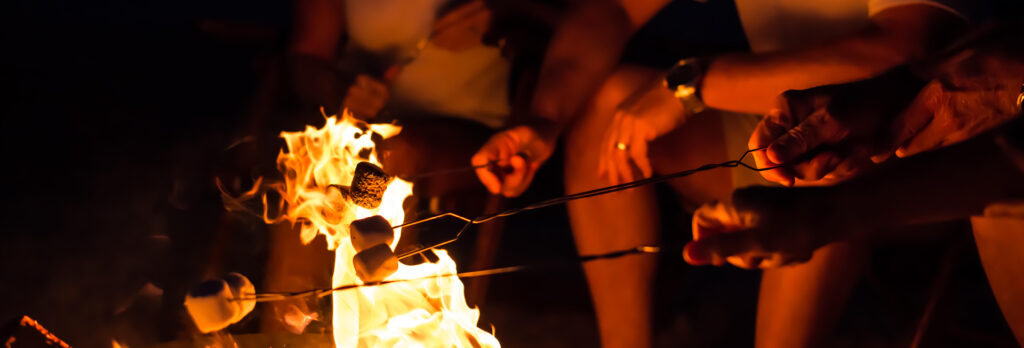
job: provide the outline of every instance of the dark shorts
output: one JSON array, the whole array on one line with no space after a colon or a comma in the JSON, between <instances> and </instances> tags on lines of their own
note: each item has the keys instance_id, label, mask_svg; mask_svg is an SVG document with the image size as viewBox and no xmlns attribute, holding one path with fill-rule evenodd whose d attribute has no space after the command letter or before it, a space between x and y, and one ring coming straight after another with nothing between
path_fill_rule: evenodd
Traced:
<instances>
[{"instance_id":1,"label":"dark shorts","mask_svg":"<svg viewBox=\"0 0 1024 348\"><path fill-rule=\"evenodd\" d=\"M668 68L681 59L698 56L713 55L724 53L749 51L749 47L733 0L709 0L702 2L691 0L675 0L659 11L634 37L629 43L623 57L624 62L656 68Z\"/></svg>"}]
</instances>

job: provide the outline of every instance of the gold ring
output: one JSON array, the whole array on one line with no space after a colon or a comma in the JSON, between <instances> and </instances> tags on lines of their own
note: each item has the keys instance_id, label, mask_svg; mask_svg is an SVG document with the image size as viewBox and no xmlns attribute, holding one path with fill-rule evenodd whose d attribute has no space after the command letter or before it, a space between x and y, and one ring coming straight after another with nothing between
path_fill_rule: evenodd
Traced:
<instances>
[{"instance_id":1,"label":"gold ring","mask_svg":"<svg viewBox=\"0 0 1024 348\"><path fill-rule=\"evenodd\" d=\"M623 150L624 151L628 149L628 145L624 143L620 142L618 142L615 147L619 150Z\"/></svg>"}]
</instances>

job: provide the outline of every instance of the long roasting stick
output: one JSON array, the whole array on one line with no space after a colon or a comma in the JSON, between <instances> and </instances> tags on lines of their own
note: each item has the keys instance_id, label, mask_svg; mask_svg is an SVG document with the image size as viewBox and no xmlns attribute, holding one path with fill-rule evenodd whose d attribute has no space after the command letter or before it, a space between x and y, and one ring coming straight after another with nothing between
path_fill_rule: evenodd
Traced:
<instances>
[{"instance_id":1,"label":"long roasting stick","mask_svg":"<svg viewBox=\"0 0 1024 348\"><path fill-rule=\"evenodd\" d=\"M728 167L726 168L744 167L754 171L763 171L782 167L757 168L742 162L751 153L765 148L764 147L745 151L739 159L706 165L696 168L621 184L559 197L473 219L467 218L454 213L446 213L399 225L393 226L395 228L411 226L447 216L455 217L467 222L454 238L397 255L398 260L455 242L473 225L490 221L497 218L510 216L523 212L565 203L574 200L596 196L666 181L717 168ZM569 263L565 262L513 266L451 274L442 274L410 279L387 280L358 284L351 284L328 289L317 289L288 293L259 293L250 298L241 298L235 300L252 300L259 302L278 301L309 296L322 297L337 291L343 291L357 288L379 286L400 282L456 276L462 278L480 277L521 271L530 269L572 265L603 259L615 258L633 254L651 254L661 252L661 247L646 245L602 254L587 255L574 259ZM447 170L448 173L467 169Z\"/></svg>"},{"instance_id":2,"label":"long roasting stick","mask_svg":"<svg viewBox=\"0 0 1024 348\"><path fill-rule=\"evenodd\" d=\"M332 288L314 289L298 292L263 293L251 294L254 296L232 299L236 301L245 301L266 302L279 301L307 297L322 297L338 291L345 291L360 288L382 286L395 283L450 277L470 278L503 274L536 269L547 270L564 267L570 267L597 260L610 259L637 254L656 254L661 252L662 248L658 246L646 245L601 254L585 255L574 259L536 264L530 264L495 268L465 272L433 275L415 278L387 280L357 284L344 285Z\"/></svg>"},{"instance_id":3,"label":"long roasting stick","mask_svg":"<svg viewBox=\"0 0 1024 348\"><path fill-rule=\"evenodd\" d=\"M523 212L565 203L573 200L591 197L670 180L717 168L728 167L743 167L755 171L764 171L784 167L786 164L764 168L757 168L742 162L749 154L767 147L747 150L738 160L709 164L696 168L607 187L554 198L522 207L472 219L453 213L446 213L399 225L393 226L395 228L410 226L449 216L463 220L467 223L454 238L398 255L399 259L409 257L456 241L471 225L483 223L497 218L510 216ZM322 297L334 292L366 287L382 286L393 283L456 276L462 278L469 278L509 273L542 267L565 266L570 263L555 263L512 266L465 272L454 274L445 274L409 279L390 280L348 285L327 289L317 289L291 293L259 293L250 298L243 298L234 300L254 300L258 302L276 301L309 296ZM929 67L959 51L988 37L995 31L997 25L988 23L949 46L929 59L920 62L914 65L918 68ZM634 248L602 254L582 256L571 261L573 265L601 259L615 258L633 254L653 254L662 252L659 246L639 246ZM413 177L414 179L474 170L493 166L493 164L435 171L421 174Z\"/></svg>"},{"instance_id":4,"label":"long roasting stick","mask_svg":"<svg viewBox=\"0 0 1024 348\"><path fill-rule=\"evenodd\" d=\"M731 168L742 167L755 171L764 171L778 168L784 165L762 168L758 168L742 162L750 153L762 150L767 147L747 150L737 159L718 163L707 164L701 167L653 177L564 196L558 197L535 203L519 208L515 208L473 219L467 218L454 213L446 213L399 225L393 226L395 228L410 226L448 216L457 218L467 222L453 238L444 241L405 252L397 255L399 259L407 258L425 251L443 246L457 241L472 225L484 223L498 218L505 217L528 211L566 203L570 201L601 195L666 181L691 175L700 172L723 167Z\"/></svg>"}]
</instances>

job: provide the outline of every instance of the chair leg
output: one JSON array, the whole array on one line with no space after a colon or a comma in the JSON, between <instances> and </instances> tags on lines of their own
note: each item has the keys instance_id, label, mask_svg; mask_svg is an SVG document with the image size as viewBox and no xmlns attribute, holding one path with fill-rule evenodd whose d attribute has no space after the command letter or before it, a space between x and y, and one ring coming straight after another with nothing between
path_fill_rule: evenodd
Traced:
<instances>
[{"instance_id":1,"label":"chair leg","mask_svg":"<svg viewBox=\"0 0 1024 348\"><path fill-rule=\"evenodd\" d=\"M920 348L929 330L935 315L936 306L945 293L950 283L950 279L954 266L960 257L961 249L960 236L956 236L950 241L946 251L943 256L942 263L938 272L933 281L929 294L928 301L922 313L921 317L915 330L914 338L910 345L911 348Z\"/></svg>"},{"instance_id":2,"label":"chair leg","mask_svg":"<svg viewBox=\"0 0 1024 348\"><path fill-rule=\"evenodd\" d=\"M493 267L497 252L501 239L501 235L504 229L504 224L502 220L483 224L479 226L478 232L472 259L470 266L467 270L475 270ZM487 289L489 282L489 277L478 277L476 278L468 279L466 285L466 293L467 303L472 306L480 306L485 302ZM504 206L505 201L500 195L489 195L486 202L484 214L492 214L501 210Z\"/></svg>"}]
</instances>

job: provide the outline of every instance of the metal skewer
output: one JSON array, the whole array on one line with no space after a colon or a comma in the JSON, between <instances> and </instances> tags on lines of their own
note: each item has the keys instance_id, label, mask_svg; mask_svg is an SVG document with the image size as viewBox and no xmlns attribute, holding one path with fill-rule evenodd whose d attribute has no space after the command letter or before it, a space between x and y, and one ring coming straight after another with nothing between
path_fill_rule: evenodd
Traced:
<instances>
[{"instance_id":1,"label":"metal skewer","mask_svg":"<svg viewBox=\"0 0 1024 348\"><path fill-rule=\"evenodd\" d=\"M393 228L407 227L448 216L467 222L453 238L399 254L395 258L402 259L455 242L473 225L478 224L528 211L565 203L574 200L596 196L666 181L717 168L728 167L726 168L743 167L755 171L763 171L782 167L782 165L765 168L757 168L742 162L751 152L766 149L762 147L745 151L739 159L706 165L696 168L602 188L554 198L528 205L472 219L453 213L447 213L393 226ZM257 293L250 297L234 299L236 301L252 300L256 302L278 301L311 296L322 297L334 292L366 287L381 286L394 283L454 276L464 278L487 276L521 271L530 269L574 265L597 260L615 258L635 254L652 254L662 252L662 246L644 245L628 249L599 254L581 256L568 262L554 262L542 264L512 266L450 274L441 274L409 279L384 280L359 284L353 284L325 289L315 289L298 292L282 293ZM433 175L478 169L486 166L475 166L427 173Z\"/></svg>"},{"instance_id":2,"label":"metal skewer","mask_svg":"<svg viewBox=\"0 0 1024 348\"><path fill-rule=\"evenodd\" d=\"M523 207L510 209L500 212L472 219L453 213L446 213L394 226L392 228L406 227L448 216L454 217L467 222L453 238L398 254L397 258L402 259L455 242L473 225L478 224L528 211L565 203L574 200L596 196L666 181L691 175L700 172L723 167L729 168L742 167L755 171L764 171L779 168L784 165L762 168L758 168L743 162L750 153L768 148L762 147L745 151L738 159L717 163L707 164L697 168L677 172L648 178L564 196L558 197L535 203Z\"/></svg>"},{"instance_id":3,"label":"metal skewer","mask_svg":"<svg viewBox=\"0 0 1024 348\"><path fill-rule=\"evenodd\" d=\"M597 260L610 259L637 254L656 254L662 252L662 247L651 245L645 245L627 249L614 251L606 253L581 256L575 259L535 264L519 265L456 273L442 274L406 279L385 280L365 283L344 285L332 288L314 289L298 292L261 293L251 294L253 296L233 299L233 301L245 301L266 302L279 301L307 297L315 297L320 298L335 292L361 288L382 286L395 283L450 277L470 278L503 274L535 269L543 269L547 270L577 265Z\"/></svg>"}]
</instances>

